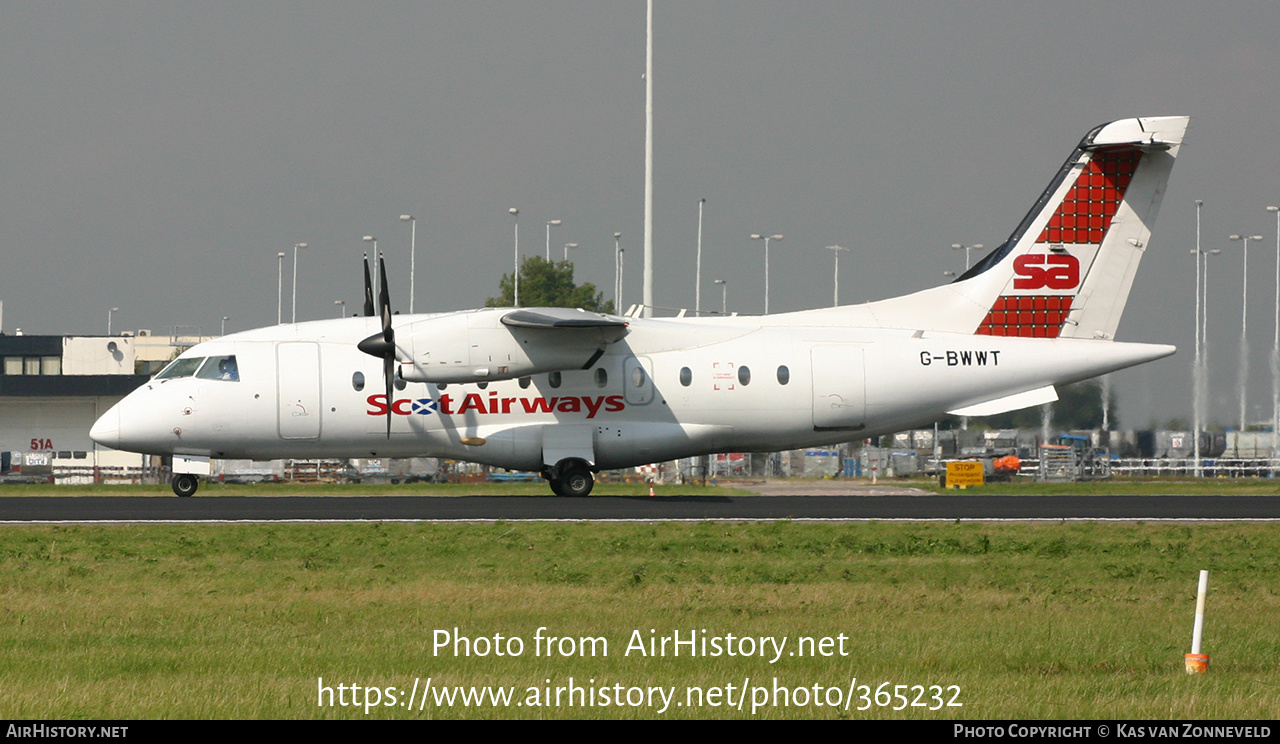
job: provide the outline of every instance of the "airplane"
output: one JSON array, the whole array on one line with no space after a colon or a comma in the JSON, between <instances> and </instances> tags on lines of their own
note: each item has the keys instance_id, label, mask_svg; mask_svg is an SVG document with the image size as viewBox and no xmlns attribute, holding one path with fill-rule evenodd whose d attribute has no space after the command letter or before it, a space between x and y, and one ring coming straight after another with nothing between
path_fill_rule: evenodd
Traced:
<instances>
[{"instance_id":1,"label":"airplane","mask_svg":"<svg viewBox=\"0 0 1280 744\"><path fill-rule=\"evenodd\" d=\"M293 323L234 333L190 347L152 379L107 411L93 426L89 436L103 447L173 457L173 492L193 496L212 459L440 457L540 473L558 496L587 496L599 471L727 451L776 451L865 438L933 422L944 415L983 416L1055 401L1056 387L1172 355L1174 346L1118 342L1113 339L1187 127L1188 116L1119 119L1087 133L1007 240L950 283L882 301L761 316L627 317L569 308L507 307L393 316L383 267L376 309L366 258L364 316Z\"/></svg>"}]
</instances>

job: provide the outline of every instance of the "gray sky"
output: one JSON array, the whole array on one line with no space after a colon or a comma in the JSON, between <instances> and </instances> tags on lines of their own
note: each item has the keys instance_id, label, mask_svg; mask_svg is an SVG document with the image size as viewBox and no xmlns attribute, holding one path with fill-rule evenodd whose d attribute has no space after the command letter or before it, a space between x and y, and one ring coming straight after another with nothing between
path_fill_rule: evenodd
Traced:
<instances>
[{"instance_id":1,"label":"gray sky","mask_svg":"<svg viewBox=\"0 0 1280 744\"><path fill-rule=\"evenodd\" d=\"M104 334L108 307L117 306L116 330L196 325L213 334L227 314L229 331L275 323L277 251L285 251L285 320L293 244L309 242L299 261L299 319L335 316L338 298L354 310L361 299L361 236L373 233L391 263L393 304L407 311L409 230L400 213L418 216L418 311L480 306L512 263L512 206L520 209L522 251L542 254L547 219L565 220L551 235L553 254L575 241L579 279L613 287L613 233L621 230L627 258L625 304L639 300L643 209L644 1L554 0L487 2L6 2L0 32L0 255L4 329L29 333ZM752 232L783 233L772 252L771 310L797 310L831 302L832 242L853 248L840 264L843 301L879 299L936 284L965 261L952 242L998 244L1007 236L1081 136L1098 123L1131 116L1189 114L1193 123L1119 332L1122 340L1178 344L1179 355L1116 376L1122 426L1190 415L1195 199L1204 200L1203 244L1224 250L1210 265L1213 417L1235 420L1242 253L1228 233L1263 234L1250 251L1250 410L1269 418L1276 222L1264 206L1280 203L1280 5L1270 2L1197 3L897 2L707 0L656 4L656 256L658 305L693 306L697 200L706 198L703 307L719 306L715 277L728 279L730 310L759 313L763 306L763 251Z\"/></svg>"}]
</instances>

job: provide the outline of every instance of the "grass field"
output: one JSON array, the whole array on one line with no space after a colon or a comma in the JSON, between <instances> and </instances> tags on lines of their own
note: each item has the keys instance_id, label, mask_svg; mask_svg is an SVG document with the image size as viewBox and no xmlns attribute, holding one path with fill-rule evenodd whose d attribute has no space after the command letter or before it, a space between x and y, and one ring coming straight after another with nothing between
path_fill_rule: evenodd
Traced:
<instances>
[{"instance_id":1,"label":"grass field","mask_svg":"<svg viewBox=\"0 0 1280 744\"><path fill-rule=\"evenodd\" d=\"M10 718L53 720L76 718L964 718L1273 719L1280 715L1280 542L1273 524L811 524L773 523L542 524L154 525L6 527L0 542L0 711ZM676 630L784 643L781 657L625 654L630 638L670 637ZM515 688L512 705L404 705L416 678L438 690L451 686ZM1212 657L1210 674L1190 678L1181 670L1191 635L1197 571L1211 570L1205 649ZM472 638L519 637L525 646L520 656L465 656L434 645L438 632ZM539 627L543 635L604 638L593 656L534 652ZM320 706L322 677L332 700L355 696L337 685L379 688L380 703L398 695L396 706ZM598 689L613 697L660 687L676 690L670 705L604 706ZM555 705L555 690L571 681L586 692ZM802 636L816 639L807 657L790 656ZM744 685L749 691L742 711L727 705ZM702 688L702 704L686 704L689 687ZM769 700L753 712L757 685Z\"/></svg>"}]
</instances>

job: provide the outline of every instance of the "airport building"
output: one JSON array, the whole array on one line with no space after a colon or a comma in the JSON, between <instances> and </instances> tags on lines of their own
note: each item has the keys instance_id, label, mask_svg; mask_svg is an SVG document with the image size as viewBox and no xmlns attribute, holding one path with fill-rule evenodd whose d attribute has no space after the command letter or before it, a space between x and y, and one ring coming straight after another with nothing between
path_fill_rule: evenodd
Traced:
<instances>
[{"instance_id":1,"label":"airport building","mask_svg":"<svg viewBox=\"0 0 1280 744\"><path fill-rule=\"evenodd\" d=\"M139 360L137 336L70 336L0 335L0 477L21 479L50 477L53 467L87 471L90 476L95 468L138 468L146 464L140 455L98 448L87 434L95 420L123 397L150 378L149 371L164 360ZM168 343L152 345L147 337L143 356L167 357L175 353Z\"/></svg>"}]
</instances>

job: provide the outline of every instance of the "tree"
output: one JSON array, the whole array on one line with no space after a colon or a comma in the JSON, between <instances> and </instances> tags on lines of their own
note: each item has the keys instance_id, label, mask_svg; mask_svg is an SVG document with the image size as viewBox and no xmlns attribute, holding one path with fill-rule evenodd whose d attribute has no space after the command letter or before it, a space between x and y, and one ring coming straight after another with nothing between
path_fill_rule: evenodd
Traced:
<instances>
[{"instance_id":1,"label":"tree","mask_svg":"<svg viewBox=\"0 0 1280 744\"><path fill-rule=\"evenodd\" d=\"M552 262L536 256L530 256L522 259L520 275L520 304L524 307L567 307L609 313L614 312L613 301L603 301L603 295L592 283L574 284L574 263L567 261ZM491 297L484 303L488 307L514 307L514 285L511 274L503 274L500 283L501 294L497 297Z\"/></svg>"}]
</instances>

